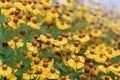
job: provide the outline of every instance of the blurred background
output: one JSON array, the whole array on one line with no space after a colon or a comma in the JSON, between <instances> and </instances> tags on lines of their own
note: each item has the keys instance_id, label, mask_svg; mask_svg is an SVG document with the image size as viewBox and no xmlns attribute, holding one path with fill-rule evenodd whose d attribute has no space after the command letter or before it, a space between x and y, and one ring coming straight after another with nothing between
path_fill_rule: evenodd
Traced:
<instances>
[{"instance_id":1,"label":"blurred background","mask_svg":"<svg viewBox=\"0 0 120 80\"><path fill-rule=\"evenodd\" d=\"M81 1L86 4L90 3L88 2L93 2L101 4L104 6L106 7L104 8L110 9L110 7L111 7L115 8L116 6L116 9L120 11L120 0L78 0ZM59 0L61 3L65 1L66 0Z\"/></svg>"},{"instance_id":2,"label":"blurred background","mask_svg":"<svg viewBox=\"0 0 120 80\"><path fill-rule=\"evenodd\" d=\"M91 0L91 1L102 4L104 6L109 9L111 7L116 7L116 9L120 11L120 0ZM89 0L84 0L87 1Z\"/></svg>"}]
</instances>

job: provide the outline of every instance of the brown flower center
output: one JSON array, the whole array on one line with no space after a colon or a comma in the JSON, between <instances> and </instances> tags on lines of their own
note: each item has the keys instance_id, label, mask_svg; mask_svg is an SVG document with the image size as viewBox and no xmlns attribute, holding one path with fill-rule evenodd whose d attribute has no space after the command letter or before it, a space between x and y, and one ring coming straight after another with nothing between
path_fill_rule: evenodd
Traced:
<instances>
[{"instance_id":1,"label":"brown flower center","mask_svg":"<svg viewBox=\"0 0 120 80\"><path fill-rule=\"evenodd\" d=\"M75 60L74 58L75 62L79 62L80 60L78 56L75 56Z\"/></svg>"},{"instance_id":2,"label":"brown flower center","mask_svg":"<svg viewBox=\"0 0 120 80\"><path fill-rule=\"evenodd\" d=\"M40 60L38 59L36 60L34 60L35 65L36 64L39 64Z\"/></svg>"},{"instance_id":3,"label":"brown flower center","mask_svg":"<svg viewBox=\"0 0 120 80\"><path fill-rule=\"evenodd\" d=\"M35 40L36 39L39 37L36 33L34 36Z\"/></svg>"},{"instance_id":4,"label":"brown flower center","mask_svg":"<svg viewBox=\"0 0 120 80\"><path fill-rule=\"evenodd\" d=\"M90 68L93 68L94 66L94 64L90 62L89 65Z\"/></svg>"},{"instance_id":5,"label":"brown flower center","mask_svg":"<svg viewBox=\"0 0 120 80\"><path fill-rule=\"evenodd\" d=\"M3 64L2 67L3 70L7 70L7 67L9 67L5 64Z\"/></svg>"},{"instance_id":6,"label":"brown flower center","mask_svg":"<svg viewBox=\"0 0 120 80\"><path fill-rule=\"evenodd\" d=\"M74 45L76 47L80 46L79 45L79 42L75 42Z\"/></svg>"},{"instance_id":7,"label":"brown flower center","mask_svg":"<svg viewBox=\"0 0 120 80\"><path fill-rule=\"evenodd\" d=\"M99 57L102 58L104 57L104 54L100 54Z\"/></svg>"},{"instance_id":8,"label":"brown flower center","mask_svg":"<svg viewBox=\"0 0 120 80\"><path fill-rule=\"evenodd\" d=\"M117 68L120 66L117 64L115 64L114 67Z\"/></svg>"},{"instance_id":9,"label":"brown flower center","mask_svg":"<svg viewBox=\"0 0 120 80\"><path fill-rule=\"evenodd\" d=\"M62 36L67 38L68 36L68 34L66 33L62 33Z\"/></svg>"},{"instance_id":10,"label":"brown flower center","mask_svg":"<svg viewBox=\"0 0 120 80\"><path fill-rule=\"evenodd\" d=\"M4 3L5 1L6 0L2 0L0 1Z\"/></svg>"},{"instance_id":11,"label":"brown flower center","mask_svg":"<svg viewBox=\"0 0 120 80\"><path fill-rule=\"evenodd\" d=\"M14 42L18 42L19 38L18 37L14 37L13 41L14 39Z\"/></svg>"},{"instance_id":12,"label":"brown flower center","mask_svg":"<svg viewBox=\"0 0 120 80\"><path fill-rule=\"evenodd\" d=\"M107 67L111 65L112 64L108 61L103 64L105 68L106 67Z\"/></svg>"},{"instance_id":13,"label":"brown flower center","mask_svg":"<svg viewBox=\"0 0 120 80\"><path fill-rule=\"evenodd\" d=\"M51 68L50 71L51 73L55 73L55 69L53 68Z\"/></svg>"},{"instance_id":14,"label":"brown flower center","mask_svg":"<svg viewBox=\"0 0 120 80\"><path fill-rule=\"evenodd\" d=\"M31 8L34 9L37 7L34 5L32 5Z\"/></svg>"},{"instance_id":15,"label":"brown flower center","mask_svg":"<svg viewBox=\"0 0 120 80\"><path fill-rule=\"evenodd\" d=\"M42 69L37 69L37 71L35 71L39 74L42 74Z\"/></svg>"},{"instance_id":16,"label":"brown flower center","mask_svg":"<svg viewBox=\"0 0 120 80\"><path fill-rule=\"evenodd\" d=\"M50 39L51 37L51 35L49 34L45 34L46 38Z\"/></svg>"},{"instance_id":17,"label":"brown flower center","mask_svg":"<svg viewBox=\"0 0 120 80\"><path fill-rule=\"evenodd\" d=\"M32 56L35 57L38 55L36 53L32 53Z\"/></svg>"},{"instance_id":18,"label":"brown flower center","mask_svg":"<svg viewBox=\"0 0 120 80\"><path fill-rule=\"evenodd\" d=\"M24 30L22 30L18 33L23 36L26 34L26 31Z\"/></svg>"},{"instance_id":19,"label":"brown flower center","mask_svg":"<svg viewBox=\"0 0 120 80\"><path fill-rule=\"evenodd\" d=\"M90 69L86 67L85 69L85 73L89 73L90 71Z\"/></svg>"},{"instance_id":20,"label":"brown flower center","mask_svg":"<svg viewBox=\"0 0 120 80\"><path fill-rule=\"evenodd\" d=\"M35 25L38 21L37 19L33 19L32 21Z\"/></svg>"},{"instance_id":21,"label":"brown flower center","mask_svg":"<svg viewBox=\"0 0 120 80\"><path fill-rule=\"evenodd\" d=\"M14 23L18 23L18 19L16 18L14 18L13 21Z\"/></svg>"},{"instance_id":22,"label":"brown flower center","mask_svg":"<svg viewBox=\"0 0 120 80\"><path fill-rule=\"evenodd\" d=\"M31 75L32 74L32 70L28 70L27 73Z\"/></svg>"},{"instance_id":23,"label":"brown flower center","mask_svg":"<svg viewBox=\"0 0 120 80\"><path fill-rule=\"evenodd\" d=\"M5 7L6 9L10 9L12 7L10 5L6 5Z\"/></svg>"},{"instance_id":24,"label":"brown flower center","mask_svg":"<svg viewBox=\"0 0 120 80\"><path fill-rule=\"evenodd\" d=\"M27 52L25 51L24 50L21 54L24 56L27 56Z\"/></svg>"},{"instance_id":25,"label":"brown flower center","mask_svg":"<svg viewBox=\"0 0 120 80\"><path fill-rule=\"evenodd\" d=\"M109 80L109 78L107 77L105 77L105 80Z\"/></svg>"},{"instance_id":26,"label":"brown flower center","mask_svg":"<svg viewBox=\"0 0 120 80\"><path fill-rule=\"evenodd\" d=\"M37 41L32 41L32 45L34 46L37 46Z\"/></svg>"},{"instance_id":27,"label":"brown flower center","mask_svg":"<svg viewBox=\"0 0 120 80\"><path fill-rule=\"evenodd\" d=\"M44 62L43 65L43 67L48 67L48 63L46 62Z\"/></svg>"},{"instance_id":28,"label":"brown flower center","mask_svg":"<svg viewBox=\"0 0 120 80\"><path fill-rule=\"evenodd\" d=\"M58 40L61 41L62 41L63 37L62 36L58 36Z\"/></svg>"},{"instance_id":29,"label":"brown flower center","mask_svg":"<svg viewBox=\"0 0 120 80\"><path fill-rule=\"evenodd\" d=\"M90 51L90 54L94 54L95 52L94 51Z\"/></svg>"},{"instance_id":30,"label":"brown flower center","mask_svg":"<svg viewBox=\"0 0 120 80\"><path fill-rule=\"evenodd\" d=\"M93 70L90 74L91 77L96 77L96 75L94 71Z\"/></svg>"},{"instance_id":31,"label":"brown flower center","mask_svg":"<svg viewBox=\"0 0 120 80\"><path fill-rule=\"evenodd\" d=\"M85 76L83 76L79 79L82 80L87 80L87 77Z\"/></svg>"},{"instance_id":32,"label":"brown flower center","mask_svg":"<svg viewBox=\"0 0 120 80\"><path fill-rule=\"evenodd\" d=\"M47 45L50 45L51 42L48 40L46 42Z\"/></svg>"},{"instance_id":33,"label":"brown flower center","mask_svg":"<svg viewBox=\"0 0 120 80\"><path fill-rule=\"evenodd\" d=\"M21 12L17 10L17 11L14 12L15 15L17 15Z\"/></svg>"},{"instance_id":34,"label":"brown flower center","mask_svg":"<svg viewBox=\"0 0 120 80\"><path fill-rule=\"evenodd\" d=\"M65 80L67 79L63 76L62 75L61 80Z\"/></svg>"}]
</instances>

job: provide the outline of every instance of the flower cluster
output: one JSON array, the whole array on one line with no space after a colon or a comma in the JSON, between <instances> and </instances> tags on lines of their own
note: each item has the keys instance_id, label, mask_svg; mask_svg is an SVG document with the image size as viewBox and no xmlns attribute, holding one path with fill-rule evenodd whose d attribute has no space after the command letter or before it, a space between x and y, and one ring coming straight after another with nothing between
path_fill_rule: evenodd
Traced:
<instances>
[{"instance_id":1,"label":"flower cluster","mask_svg":"<svg viewBox=\"0 0 120 80\"><path fill-rule=\"evenodd\" d=\"M83 4L79 4L79 1L75 0L65 0L62 4L55 0L0 0L0 58L0 79L3 80L61 80L120 80L120 33L119 35L120 29L120 17L117 11L112 9L108 11L102 6L98 4L91 2L87 5Z\"/></svg>"}]
</instances>

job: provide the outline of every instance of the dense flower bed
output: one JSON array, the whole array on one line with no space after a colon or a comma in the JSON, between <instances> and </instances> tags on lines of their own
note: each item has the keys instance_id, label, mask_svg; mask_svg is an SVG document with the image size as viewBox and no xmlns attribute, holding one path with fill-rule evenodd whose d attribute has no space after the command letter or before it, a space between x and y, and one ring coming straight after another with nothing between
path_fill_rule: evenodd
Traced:
<instances>
[{"instance_id":1,"label":"dense flower bed","mask_svg":"<svg viewBox=\"0 0 120 80\"><path fill-rule=\"evenodd\" d=\"M62 4L61 4L55 0L0 0L0 80L7 80L5 79L12 80L120 80L120 17L115 10L106 11L104 7L98 4L92 3L85 5L83 4L79 6L77 0L67 0Z\"/></svg>"}]
</instances>

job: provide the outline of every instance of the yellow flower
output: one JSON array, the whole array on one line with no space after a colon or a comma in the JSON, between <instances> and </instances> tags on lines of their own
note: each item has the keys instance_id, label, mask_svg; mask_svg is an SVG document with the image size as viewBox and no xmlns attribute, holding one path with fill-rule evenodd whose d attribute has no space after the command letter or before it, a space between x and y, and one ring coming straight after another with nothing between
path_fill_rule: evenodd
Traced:
<instances>
[{"instance_id":1,"label":"yellow flower","mask_svg":"<svg viewBox=\"0 0 120 80\"><path fill-rule=\"evenodd\" d=\"M26 10L27 10L36 15L39 14L39 11L36 5L34 4L27 4L26 6Z\"/></svg>"},{"instance_id":2,"label":"yellow flower","mask_svg":"<svg viewBox=\"0 0 120 80\"><path fill-rule=\"evenodd\" d=\"M94 50L90 50L88 49L85 53L85 54L87 58L94 59L96 56L96 54Z\"/></svg>"},{"instance_id":3,"label":"yellow flower","mask_svg":"<svg viewBox=\"0 0 120 80\"><path fill-rule=\"evenodd\" d=\"M100 79L104 80L108 79L106 80L113 80L110 76L104 75L106 76L102 76Z\"/></svg>"},{"instance_id":4,"label":"yellow flower","mask_svg":"<svg viewBox=\"0 0 120 80\"><path fill-rule=\"evenodd\" d=\"M66 14L63 14L62 17L63 18L67 21L72 22L72 17L68 14L64 15Z\"/></svg>"},{"instance_id":5,"label":"yellow flower","mask_svg":"<svg viewBox=\"0 0 120 80\"><path fill-rule=\"evenodd\" d=\"M78 6L77 9L79 11L87 11L88 9L88 7L84 5L80 5L82 6Z\"/></svg>"},{"instance_id":6,"label":"yellow flower","mask_svg":"<svg viewBox=\"0 0 120 80\"><path fill-rule=\"evenodd\" d=\"M115 52L113 48L109 48L109 47L104 50L105 55L109 58L111 58L115 57L117 53Z\"/></svg>"},{"instance_id":7,"label":"yellow flower","mask_svg":"<svg viewBox=\"0 0 120 80\"><path fill-rule=\"evenodd\" d=\"M27 25L34 29L40 29L40 25L32 22L27 22Z\"/></svg>"},{"instance_id":8,"label":"yellow flower","mask_svg":"<svg viewBox=\"0 0 120 80\"><path fill-rule=\"evenodd\" d=\"M33 61L37 59L39 59L38 54L39 53L36 53L28 51L28 53L27 53L29 58Z\"/></svg>"},{"instance_id":9,"label":"yellow flower","mask_svg":"<svg viewBox=\"0 0 120 80\"><path fill-rule=\"evenodd\" d=\"M39 38L37 40L42 42L46 42L47 38L46 36L41 34Z\"/></svg>"},{"instance_id":10,"label":"yellow flower","mask_svg":"<svg viewBox=\"0 0 120 80\"><path fill-rule=\"evenodd\" d=\"M81 44L83 44L87 43L90 39L90 37L89 36L84 34L84 33L80 35L76 35L78 34L80 33L78 33L73 35L73 39L78 40L79 40Z\"/></svg>"},{"instance_id":11,"label":"yellow flower","mask_svg":"<svg viewBox=\"0 0 120 80\"><path fill-rule=\"evenodd\" d=\"M39 62L40 61L36 59L35 61L34 59L34 64L35 64L34 66L32 62L32 66L31 64L33 71L34 72L35 71L37 75L37 78L40 79L54 78L57 78L58 76L55 72L54 74L50 72L50 70L53 66L54 60L50 58L44 58ZM57 71L56 71L57 73L59 72Z\"/></svg>"},{"instance_id":12,"label":"yellow flower","mask_svg":"<svg viewBox=\"0 0 120 80\"><path fill-rule=\"evenodd\" d=\"M12 73L12 68L11 68L5 64L4 64L0 66L0 75L5 76L11 75Z\"/></svg>"},{"instance_id":13,"label":"yellow flower","mask_svg":"<svg viewBox=\"0 0 120 80\"><path fill-rule=\"evenodd\" d=\"M107 61L107 56L106 58L105 54L101 53L99 53L95 56L94 60L97 62L101 63L105 63L106 59Z\"/></svg>"},{"instance_id":14,"label":"yellow flower","mask_svg":"<svg viewBox=\"0 0 120 80\"><path fill-rule=\"evenodd\" d=\"M42 43L40 45L42 46L39 48L44 49L53 47L52 46L53 43L54 45L54 40L51 36L50 34L46 34L44 35L40 35L40 37L36 40L40 43Z\"/></svg>"},{"instance_id":15,"label":"yellow flower","mask_svg":"<svg viewBox=\"0 0 120 80\"><path fill-rule=\"evenodd\" d=\"M120 26L119 28L120 22L119 24L120 21L115 21L117 22L111 21L109 25L112 31L117 35L119 35L120 30Z\"/></svg>"},{"instance_id":16,"label":"yellow flower","mask_svg":"<svg viewBox=\"0 0 120 80\"><path fill-rule=\"evenodd\" d=\"M65 22L61 21L57 20L59 21L56 21L57 28L61 30L65 30L71 27L70 25Z\"/></svg>"},{"instance_id":17,"label":"yellow flower","mask_svg":"<svg viewBox=\"0 0 120 80\"><path fill-rule=\"evenodd\" d=\"M49 70L48 79L58 79L60 75L60 72L57 70L53 68L52 68Z\"/></svg>"},{"instance_id":18,"label":"yellow flower","mask_svg":"<svg viewBox=\"0 0 120 80\"><path fill-rule=\"evenodd\" d=\"M88 49L85 53L88 58L93 59L97 62L102 63L103 63L107 60L108 56L107 58L106 53L105 51L106 47L104 44L100 44L102 45L94 46L92 47L91 45L89 49L88 47Z\"/></svg>"},{"instance_id":19,"label":"yellow flower","mask_svg":"<svg viewBox=\"0 0 120 80\"><path fill-rule=\"evenodd\" d=\"M72 3L76 1L71 2L70 0L70 2L66 0L66 2L65 0L63 4L62 5L63 9L70 10L72 9L74 5L74 4Z\"/></svg>"},{"instance_id":20,"label":"yellow flower","mask_svg":"<svg viewBox=\"0 0 120 80\"><path fill-rule=\"evenodd\" d=\"M58 52L62 50L63 50L63 44L62 46L58 40L54 40L53 46L54 45L52 48L53 51Z\"/></svg>"},{"instance_id":21,"label":"yellow flower","mask_svg":"<svg viewBox=\"0 0 120 80\"><path fill-rule=\"evenodd\" d=\"M41 64L40 60L41 59L37 58L31 62L31 68L33 71L34 73L38 68L39 66L40 68Z\"/></svg>"},{"instance_id":22,"label":"yellow flower","mask_svg":"<svg viewBox=\"0 0 120 80\"><path fill-rule=\"evenodd\" d=\"M19 26L15 23L13 21L9 21L8 23L9 27L13 29L17 29Z\"/></svg>"},{"instance_id":23,"label":"yellow flower","mask_svg":"<svg viewBox=\"0 0 120 80\"><path fill-rule=\"evenodd\" d=\"M7 79L12 80L17 80L17 77L13 74L11 74L7 76Z\"/></svg>"},{"instance_id":24,"label":"yellow flower","mask_svg":"<svg viewBox=\"0 0 120 80\"><path fill-rule=\"evenodd\" d=\"M47 33L44 35L41 34L40 36L37 40L43 43L46 43L46 41L50 41L52 45L53 42L54 44L54 39L52 38L50 34Z\"/></svg>"},{"instance_id":25,"label":"yellow flower","mask_svg":"<svg viewBox=\"0 0 120 80\"><path fill-rule=\"evenodd\" d=\"M45 68L52 68L54 63L54 59L51 59L45 58L41 60L41 66L43 66Z\"/></svg>"},{"instance_id":26,"label":"yellow flower","mask_svg":"<svg viewBox=\"0 0 120 80\"><path fill-rule=\"evenodd\" d=\"M52 4L52 0L40 0L41 3L45 6L50 6Z\"/></svg>"},{"instance_id":27,"label":"yellow flower","mask_svg":"<svg viewBox=\"0 0 120 80\"><path fill-rule=\"evenodd\" d=\"M50 23L56 21L58 19L59 15L56 11L52 10L48 10L46 11L43 21L44 19L44 22Z\"/></svg>"},{"instance_id":28,"label":"yellow flower","mask_svg":"<svg viewBox=\"0 0 120 80\"><path fill-rule=\"evenodd\" d=\"M120 68L119 63L115 63L117 64L114 64L109 67L108 66L108 70L112 71L114 73L118 76L120 76Z\"/></svg>"},{"instance_id":29,"label":"yellow flower","mask_svg":"<svg viewBox=\"0 0 120 80\"><path fill-rule=\"evenodd\" d=\"M65 50L69 50L73 53L77 53L80 54L81 50L81 46L79 42L73 42L75 43L70 43L65 45L64 50L67 51Z\"/></svg>"},{"instance_id":30,"label":"yellow flower","mask_svg":"<svg viewBox=\"0 0 120 80\"><path fill-rule=\"evenodd\" d=\"M15 2L14 5L14 7L19 9L22 10L26 11L26 7L20 2Z\"/></svg>"},{"instance_id":31,"label":"yellow flower","mask_svg":"<svg viewBox=\"0 0 120 80\"><path fill-rule=\"evenodd\" d=\"M86 58L94 59L96 55L96 51L95 53L97 46L96 45L93 45L89 46L85 53L85 55L88 57Z\"/></svg>"},{"instance_id":32,"label":"yellow flower","mask_svg":"<svg viewBox=\"0 0 120 80\"><path fill-rule=\"evenodd\" d=\"M0 7L1 9L4 5L5 4L0 1Z\"/></svg>"},{"instance_id":33,"label":"yellow flower","mask_svg":"<svg viewBox=\"0 0 120 80\"><path fill-rule=\"evenodd\" d=\"M21 65L23 65L23 62L21 60L20 62L16 62L16 67L19 68L21 68ZM16 59L14 60L16 61Z\"/></svg>"},{"instance_id":34,"label":"yellow flower","mask_svg":"<svg viewBox=\"0 0 120 80\"><path fill-rule=\"evenodd\" d=\"M70 75L66 75L66 80L71 80L71 76Z\"/></svg>"},{"instance_id":35,"label":"yellow flower","mask_svg":"<svg viewBox=\"0 0 120 80\"><path fill-rule=\"evenodd\" d=\"M96 67L96 71L97 73L101 72L108 73L109 71L106 66L105 68L103 65L99 65Z\"/></svg>"},{"instance_id":36,"label":"yellow flower","mask_svg":"<svg viewBox=\"0 0 120 80\"><path fill-rule=\"evenodd\" d=\"M60 37L59 35L57 39L60 44L60 45L64 45L68 43L67 39L61 36Z\"/></svg>"},{"instance_id":37,"label":"yellow flower","mask_svg":"<svg viewBox=\"0 0 120 80\"><path fill-rule=\"evenodd\" d=\"M46 40L46 42L41 44L41 49L51 49L52 45L52 42L50 40Z\"/></svg>"},{"instance_id":38,"label":"yellow flower","mask_svg":"<svg viewBox=\"0 0 120 80\"><path fill-rule=\"evenodd\" d=\"M2 61L0 59L0 67L2 65Z\"/></svg>"},{"instance_id":39,"label":"yellow flower","mask_svg":"<svg viewBox=\"0 0 120 80\"><path fill-rule=\"evenodd\" d=\"M51 48L55 51L62 51L63 49L63 47L66 43L67 45L68 40L65 38L61 36L58 36L57 40L54 40L53 45L55 45Z\"/></svg>"},{"instance_id":40,"label":"yellow flower","mask_svg":"<svg viewBox=\"0 0 120 80\"><path fill-rule=\"evenodd\" d=\"M69 66L75 70L76 71L78 69L82 68L84 65L84 61L85 63L84 57L80 56L72 55L70 59L68 61L68 66Z\"/></svg>"},{"instance_id":41,"label":"yellow flower","mask_svg":"<svg viewBox=\"0 0 120 80\"><path fill-rule=\"evenodd\" d=\"M27 43L27 47L28 51L35 53L38 53L38 45L37 41L33 41L32 43Z\"/></svg>"},{"instance_id":42,"label":"yellow flower","mask_svg":"<svg viewBox=\"0 0 120 80\"><path fill-rule=\"evenodd\" d=\"M1 9L1 15L2 13L5 17L10 18L10 14L11 12L17 10L15 8L12 8L8 9Z\"/></svg>"},{"instance_id":43,"label":"yellow flower","mask_svg":"<svg viewBox=\"0 0 120 80\"><path fill-rule=\"evenodd\" d=\"M9 46L14 49L15 48L19 48L23 46L24 44L21 38L20 40L18 37L14 37L12 41L11 39L8 43Z\"/></svg>"},{"instance_id":44,"label":"yellow flower","mask_svg":"<svg viewBox=\"0 0 120 80\"><path fill-rule=\"evenodd\" d=\"M23 79L27 80L34 79L36 76L33 72L32 70L29 70L25 73L23 73Z\"/></svg>"},{"instance_id":45,"label":"yellow flower","mask_svg":"<svg viewBox=\"0 0 120 80\"><path fill-rule=\"evenodd\" d=\"M93 30L89 33L94 37L101 37L103 35L101 30Z\"/></svg>"},{"instance_id":46,"label":"yellow flower","mask_svg":"<svg viewBox=\"0 0 120 80\"><path fill-rule=\"evenodd\" d=\"M69 75L65 75L67 76L62 76L57 80L65 80L63 79L67 80L71 80L71 76Z\"/></svg>"},{"instance_id":47,"label":"yellow flower","mask_svg":"<svg viewBox=\"0 0 120 80\"><path fill-rule=\"evenodd\" d=\"M37 68L36 72L37 78L35 79L41 80L45 80L46 79L48 75L48 71L46 69L42 68Z\"/></svg>"},{"instance_id":48,"label":"yellow flower","mask_svg":"<svg viewBox=\"0 0 120 80\"><path fill-rule=\"evenodd\" d=\"M120 51L118 48L116 51L115 49L114 56L119 56L120 54L119 55Z\"/></svg>"},{"instance_id":49,"label":"yellow flower","mask_svg":"<svg viewBox=\"0 0 120 80\"><path fill-rule=\"evenodd\" d=\"M114 48L108 47L103 50L103 51L105 55L109 58L112 58L120 55L119 52L120 54L120 50L116 49L116 51Z\"/></svg>"},{"instance_id":50,"label":"yellow flower","mask_svg":"<svg viewBox=\"0 0 120 80\"><path fill-rule=\"evenodd\" d=\"M7 25L10 27L8 28L17 29L18 28L20 24L25 23L24 18L25 18L22 13L19 13L19 15L15 16L17 15L10 15L9 18L9 22L8 20ZM14 12L18 13L16 11L16 10L12 12Z\"/></svg>"}]
</instances>

